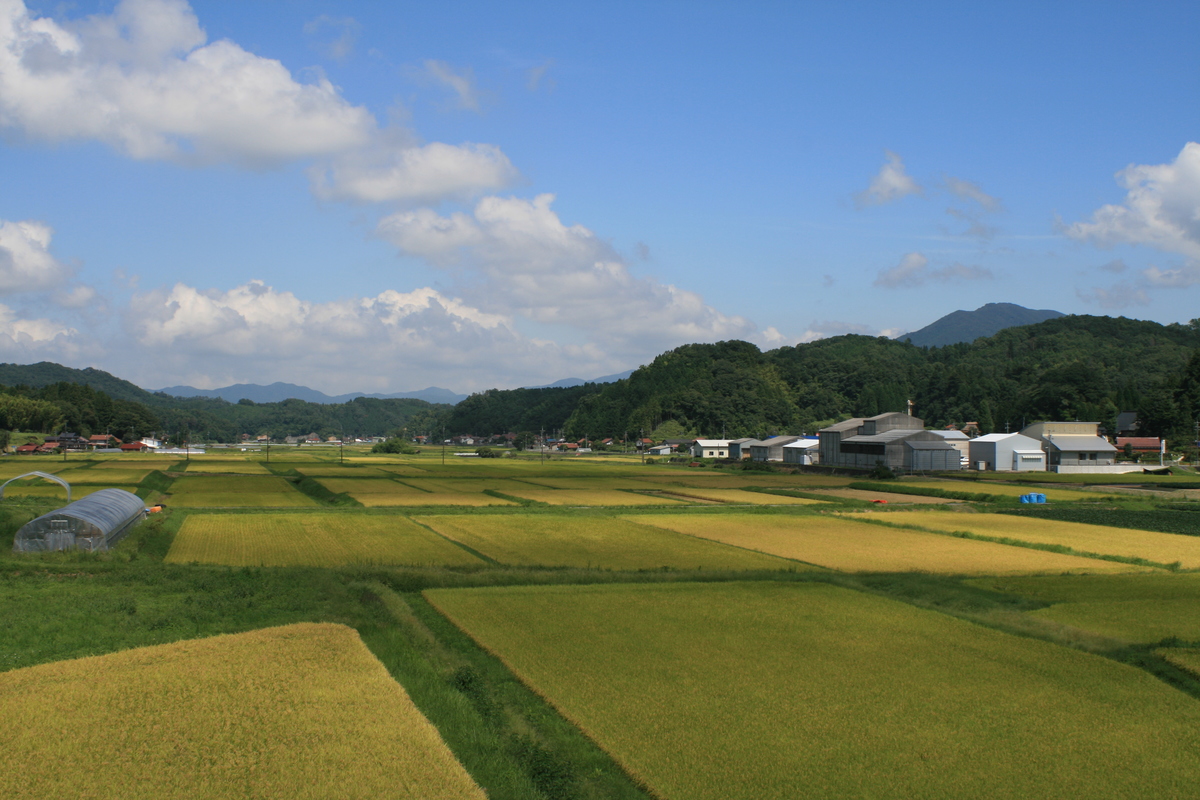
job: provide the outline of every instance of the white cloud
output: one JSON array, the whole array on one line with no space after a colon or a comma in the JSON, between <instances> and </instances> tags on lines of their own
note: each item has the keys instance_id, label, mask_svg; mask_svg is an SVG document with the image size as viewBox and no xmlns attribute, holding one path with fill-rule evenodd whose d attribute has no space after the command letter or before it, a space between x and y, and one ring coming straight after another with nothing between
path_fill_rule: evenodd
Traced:
<instances>
[{"instance_id":1,"label":"white cloud","mask_svg":"<svg viewBox=\"0 0 1200 800\"><path fill-rule=\"evenodd\" d=\"M314 46L321 54L338 62L344 61L352 55L362 26L353 17L337 18L323 14L305 24L304 33L314 38Z\"/></svg>"},{"instance_id":2,"label":"white cloud","mask_svg":"<svg viewBox=\"0 0 1200 800\"><path fill-rule=\"evenodd\" d=\"M796 339L797 343L807 343L830 337L848 334L875 335L875 330L865 324L831 320L823 321L813 321L805 332Z\"/></svg>"},{"instance_id":3,"label":"white cloud","mask_svg":"<svg viewBox=\"0 0 1200 800\"><path fill-rule=\"evenodd\" d=\"M48 250L54 231L48 226L37 221L0 221L0 295L31 291L54 289L69 277L71 271L55 259Z\"/></svg>"},{"instance_id":4,"label":"white cloud","mask_svg":"<svg viewBox=\"0 0 1200 800\"><path fill-rule=\"evenodd\" d=\"M279 380L298 382L336 394L349 390L388 391L419 388L444 380L447 373L458 374L454 388L461 391L508 385L517 374L534 382L555 379L578 370L597 375L627 367L592 346L573 347L535 340L519 333L506 315L485 312L428 287L406 293L390 290L371 297L309 302L255 280L228 291L202 290L184 284L135 295L125 318L137 354L154 354L154 377L142 378L161 385L178 382L215 386L246 380L249 374L260 382Z\"/></svg>"},{"instance_id":5,"label":"white cloud","mask_svg":"<svg viewBox=\"0 0 1200 800\"><path fill-rule=\"evenodd\" d=\"M0 305L0 340L4 340L6 344L39 345L49 343L61 338L68 338L77 334L76 330L51 320L22 318L12 309L4 305Z\"/></svg>"},{"instance_id":6,"label":"white cloud","mask_svg":"<svg viewBox=\"0 0 1200 800\"><path fill-rule=\"evenodd\" d=\"M635 277L612 247L582 225L564 225L551 206L555 196L546 193L530 201L517 198L484 197L471 212L442 216L428 209L396 213L381 220L378 233L404 252L453 271L462 280L462 292L479 307L504 309L538 323L578 329L611 352L640 357L681 343L755 336L755 326L744 318L722 314L692 292L648 278Z\"/></svg>"},{"instance_id":7,"label":"white cloud","mask_svg":"<svg viewBox=\"0 0 1200 800\"><path fill-rule=\"evenodd\" d=\"M1173 163L1157 165L1132 165L1117 173L1116 178L1127 191L1124 203L1106 205L1094 212L1090 222L1078 222L1065 228L1065 232L1073 238L1103 245L1122 243L1147 245L1163 251L1182 254L1193 259L1200 259L1200 143L1188 142Z\"/></svg>"},{"instance_id":8,"label":"white cloud","mask_svg":"<svg viewBox=\"0 0 1200 800\"><path fill-rule=\"evenodd\" d=\"M547 61L526 71L527 87L530 91L537 91L543 84L548 91L552 91L556 87L556 83L553 78L546 78L546 74L550 68L555 64L554 59L548 59Z\"/></svg>"},{"instance_id":9,"label":"white cloud","mask_svg":"<svg viewBox=\"0 0 1200 800\"><path fill-rule=\"evenodd\" d=\"M948 175L944 180L945 188L959 198L977 203L984 211L993 212L1000 210L1001 206L999 199L987 194L977 184Z\"/></svg>"},{"instance_id":10,"label":"white cloud","mask_svg":"<svg viewBox=\"0 0 1200 800\"><path fill-rule=\"evenodd\" d=\"M33 16L19 0L0 9L0 123L35 140L54 141L90 139L102 141L134 158L260 164L324 155L367 144L377 124L367 110L347 103L324 77L302 85L278 61L253 55L227 39L209 43L192 10L180 0L123 0L110 15L97 15L69 23Z\"/></svg>"},{"instance_id":11,"label":"white cloud","mask_svg":"<svg viewBox=\"0 0 1200 800\"><path fill-rule=\"evenodd\" d=\"M1149 286L1163 288L1185 288L1200 284L1200 262L1193 262L1174 269L1164 270L1152 266L1142 271L1142 277Z\"/></svg>"},{"instance_id":12,"label":"white cloud","mask_svg":"<svg viewBox=\"0 0 1200 800\"><path fill-rule=\"evenodd\" d=\"M479 112L481 108L479 91L476 85L473 71L469 68L457 73L447 62L436 60L425 60L424 65L424 71L426 75L437 83L451 90L456 98L455 105L459 108Z\"/></svg>"},{"instance_id":13,"label":"white cloud","mask_svg":"<svg viewBox=\"0 0 1200 800\"><path fill-rule=\"evenodd\" d=\"M322 198L366 202L384 202L393 201L409 204L435 203L448 198L466 200L485 192L501 189L513 183L518 178L518 172L501 150L493 145L468 143L456 146L436 142L420 146L406 144L397 137L381 137L377 145L339 155L310 171L314 192Z\"/></svg>"},{"instance_id":14,"label":"white cloud","mask_svg":"<svg viewBox=\"0 0 1200 800\"><path fill-rule=\"evenodd\" d=\"M887 161L872 181L867 190L856 196L856 203L859 207L884 204L898 200L909 195L923 193L920 185L906 173L902 159L895 152L885 151Z\"/></svg>"},{"instance_id":15,"label":"white cloud","mask_svg":"<svg viewBox=\"0 0 1200 800\"><path fill-rule=\"evenodd\" d=\"M1076 295L1086 303L1097 305L1104 309L1113 310L1127 308L1133 306L1144 306L1149 304L1149 299L1145 290L1128 283L1120 283L1109 288L1095 287L1089 290L1077 290Z\"/></svg>"},{"instance_id":16,"label":"white cloud","mask_svg":"<svg viewBox=\"0 0 1200 800\"><path fill-rule=\"evenodd\" d=\"M993 278L991 271L985 268L955 263L940 269L930 269L928 258L918 252L906 254L897 266L881 271L873 285L888 288L916 288L929 283L945 283L957 281L984 280Z\"/></svg>"}]
</instances>

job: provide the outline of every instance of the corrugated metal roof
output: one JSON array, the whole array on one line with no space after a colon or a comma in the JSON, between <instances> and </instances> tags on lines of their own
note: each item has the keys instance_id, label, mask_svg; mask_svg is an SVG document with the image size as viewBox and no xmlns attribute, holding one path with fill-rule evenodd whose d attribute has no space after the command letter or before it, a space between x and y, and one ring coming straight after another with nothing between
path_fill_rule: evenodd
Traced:
<instances>
[{"instance_id":1,"label":"corrugated metal roof","mask_svg":"<svg viewBox=\"0 0 1200 800\"><path fill-rule=\"evenodd\" d=\"M873 435L857 435L841 439L843 443L880 444L884 444L906 438L915 434L927 432L922 430L904 429L896 429ZM938 444L949 446L943 441Z\"/></svg>"},{"instance_id":2,"label":"corrugated metal roof","mask_svg":"<svg viewBox=\"0 0 1200 800\"><path fill-rule=\"evenodd\" d=\"M920 441L905 442L905 445L915 450L955 450L954 447L945 441Z\"/></svg>"},{"instance_id":3,"label":"corrugated metal roof","mask_svg":"<svg viewBox=\"0 0 1200 800\"><path fill-rule=\"evenodd\" d=\"M842 432L848 430L855 430L862 425L865 420L862 418L853 418L821 429L822 431L831 432Z\"/></svg>"},{"instance_id":4,"label":"corrugated metal roof","mask_svg":"<svg viewBox=\"0 0 1200 800\"><path fill-rule=\"evenodd\" d=\"M1115 452L1116 448L1111 444L1098 436L1066 435L1053 434L1046 437L1047 442L1058 450L1063 451L1099 452Z\"/></svg>"}]
</instances>

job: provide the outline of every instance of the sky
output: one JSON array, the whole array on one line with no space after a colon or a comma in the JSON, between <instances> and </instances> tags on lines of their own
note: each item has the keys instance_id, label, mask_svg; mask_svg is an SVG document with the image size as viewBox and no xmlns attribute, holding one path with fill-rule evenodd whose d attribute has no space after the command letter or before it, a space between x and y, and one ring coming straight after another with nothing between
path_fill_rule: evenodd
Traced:
<instances>
[{"instance_id":1,"label":"sky","mask_svg":"<svg viewBox=\"0 0 1200 800\"><path fill-rule=\"evenodd\" d=\"M603 3L193 2L158 0L66 3L0 0L0 361L100 368L147 388L289 381L333 394L409 391L435 385L463 393L620 373L684 343L744 339L766 350L846 333L893 336L990 302L1171 323L1200 318L1200 4L1193 2L932 3L722 2Z\"/></svg>"}]
</instances>

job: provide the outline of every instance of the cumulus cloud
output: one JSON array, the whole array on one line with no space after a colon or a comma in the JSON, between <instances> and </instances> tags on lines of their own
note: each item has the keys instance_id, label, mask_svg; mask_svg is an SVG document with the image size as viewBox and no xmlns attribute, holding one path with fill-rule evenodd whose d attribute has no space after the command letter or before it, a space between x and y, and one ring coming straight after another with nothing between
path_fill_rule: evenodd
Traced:
<instances>
[{"instance_id":1,"label":"cumulus cloud","mask_svg":"<svg viewBox=\"0 0 1200 800\"><path fill-rule=\"evenodd\" d=\"M547 61L526 71L527 88L531 91L536 91L543 86L549 91L553 91L556 85L556 83L553 78L547 78L546 73L554 64L554 59L548 59Z\"/></svg>"},{"instance_id":2,"label":"cumulus cloud","mask_svg":"<svg viewBox=\"0 0 1200 800\"><path fill-rule=\"evenodd\" d=\"M321 77L311 83L298 83L280 62L253 55L227 39L209 43L192 10L181 0L123 0L110 15L101 14L64 24L32 15L20 0L0 8L0 124L37 141L90 140L100 140L134 158L260 164L327 154L366 144L376 124L366 109L348 104L329 81Z\"/></svg>"},{"instance_id":3,"label":"cumulus cloud","mask_svg":"<svg viewBox=\"0 0 1200 800\"><path fill-rule=\"evenodd\" d=\"M1163 251L1181 254L1193 259L1200 259L1200 143L1188 142L1173 163L1156 165L1131 165L1116 174L1117 181L1127 192L1123 203L1106 205L1094 212L1090 221L1075 223L1065 228L1066 235L1079 240L1105 245L1123 243L1147 245Z\"/></svg>"},{"instance_id":4,"label":"cumulus cloud","mask_svg":"<svg viewBox=\"0 0 1200 800\"><path fill-rule=\"evenodd\" d=\"M314 192L322 198L363 202L396 202L408 205L436 203L446 199L468 200L482 193L501 189L513 183L519 174L502 150L492 145L470 143L454 146L436 142L423 145L408 145L395 136L382 136L378 146L347 152L311 169L310 174Z\"/></svg>"},{"instance_id":5,"label":"cumulus cloud","mask_svg":"<svg viewBox=\"0 0 1200 800\"><path fill-rule=\"evenodd\" d=\"M920 185L906 173L904 164L900 156L891 151L885 151L887 161L872 181L868 189L856 196L856 204L860 207L884 204L898 200L909 195L923 193Z\"/></svg>"},{"instance_id":6,"label":"cumulus cloud","mask_svg":"<svg viewBox=\"0 0 1200 800\"><path fill-rule=\"evenodd\" d=\"M993 276L990 270L976 266L971 266L955 263L940 269L930 269L928 258L919 252L906 254L897 266L881 271L873 285L888 288L916 288L929 283L942 283L991 279Z\"/></svg>"},{"instance_id":7,"label":"cumulus cloud","mask_svg":"<svg viewBox=\"0 0 1200 800\"><path fill-rule=\"evenodd\" d=\"M1186 288L1200 283L1200 262L1193 262L1174 269L1165 270L1152 266L1142 271L1141 275L1145 282L1150 286L1158 288Z\"/></svg>"},{"instance_id":8,"label":"cumulus cloud","mask_svg":"<svg viewBox=\"0 0 1200 800\"><path fill-rule=\"evenodd\" d=\"M484 197L470 213L459 212L443 216L426 208L396 213L381 220L377 232L404 253L453 271L463 284L463 293L480 307L500 308L537 322L585 330L594 340L619 352L642 354L686 342L752 337L756 327L744 318L721 314L695 293L648 278L634 276L614 249L583 225L565 225L551 207L555 196L545 193L531 201L517 198Z\"/></svg>"},{"instance_id":9,"label":"cumulus cloud","mask_svg":"<svg viewBox=\"0 0 1200 800\"><path fill-rule=\"evenodd\" d=\"M249 372L270 380L298 380L335 392L345 386L386 390L421 388L451 370L469 378L471 390L509 383L512 373L547 378L575 367L599 373L621 367L598 350L537 341L518 332L507 315L486 312L427 287L406 293L391 290L369 297L310 302L255 280L227 291L200 289L183 284L134 295L125 323L138 349L154 353L158 372L212 385L244 379Z\"/></svg>"},{"instance_id":10,"label":"cumulus cloud","mask_svg":"<svg viewBox=\"0 0 1200 800\"><path fill-rule=\"evenodd\" d=\"M0 221L0 294L5 294L54 289L70 276L71 270L56 260L49 252L53 231L48 225L35 221Z\"/></svg>"},{"instance_id":11,"label":"cumulus cloud","mask_svg":"<svg viewBox=\"0 0 1200 800\"><path fill-rule=\"evenodd\" d=\"M480 94L475 82L473 71L468 68L461 71L456 71L447 62L436 60L426 60L423 65L425 75L436 83L450 90L454 95L456 107L477 112L481 111Z\"/></svg>"}]
</instances>

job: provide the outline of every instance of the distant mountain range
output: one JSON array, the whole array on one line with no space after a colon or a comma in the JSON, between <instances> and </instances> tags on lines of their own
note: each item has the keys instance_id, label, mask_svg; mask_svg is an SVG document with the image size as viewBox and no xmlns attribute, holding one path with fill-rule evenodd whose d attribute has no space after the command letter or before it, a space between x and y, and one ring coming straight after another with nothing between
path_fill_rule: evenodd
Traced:
<instances>
[{"instance_id":1,"label":"distant mountain range","mask_svg":"<svg viewBox=\"0 0 1200 800\"><path fill-rule=\"evenodd\" d=\"M289 399L299 399L307 402L323 404L341 404L359 397L382 399L418 399L433 403L456 404L467 397L447 389L432 387L417 391L383 394L351 393L335 396L331 396L307 387L283 382L276 382L269 385L247 384L237 384L211 390L203 390L188 386L176 386L164 388L156 391L176 397L201 397L220 398L232 403L245 399L258 403L280 402Z\"/></svg>"},{"instance_id":2,"label":"distant mountain range","mask_svg":"<svg viewBox=\"0 0 1200 800\"><path fill-rule=\"evenodd\" d=\"M970 343L981 337L989 337L1007 328L1034 324L1065 316L1062 312L1046 309L1036 310L1009 303L989 303L973 311L955 311L918 330L900 335L894 338L922 347L938 347L960 343Z\"/></svg>"},{"instance_id":3,"label":"distant mountain range","mask_svg":"<svg viewBox=\"0 0 1200 800\"><path fill-rule=\"evenodd\" d=\"M289 399L299 399L307 402L323 404L341 404L359 397L382 399L420 399L428 402L455 405L468 397L440 387L429 387L424 390L386 394L351 393L331 396L307 387L283 382L276 382L268 385L248 384L237 384L211 390L203 390L188 386L174 386L156 390L161 393L177 397L201 397L220 398L232 403L245 399L258 403L280 402ZM562 388L578 386L587 383L609 383L629 377L630 371L588 380L573 378L562 379L551 384L523 388Z\"/></svg>"}]
</instances>

